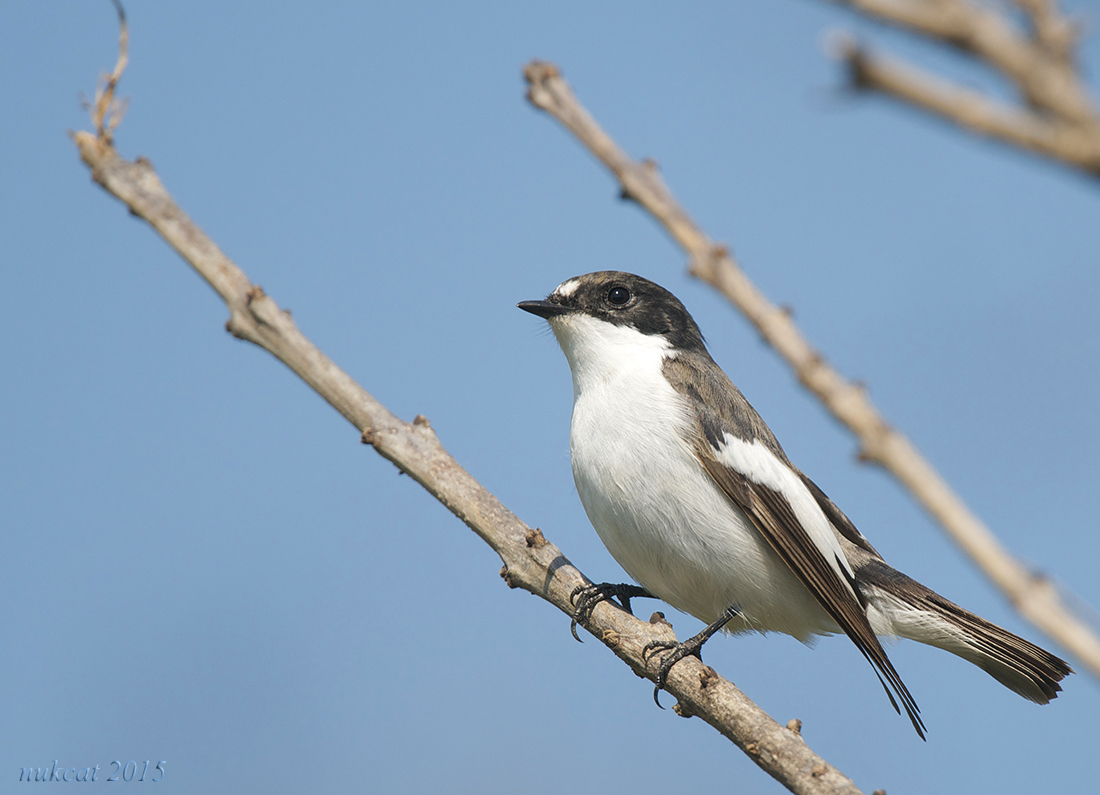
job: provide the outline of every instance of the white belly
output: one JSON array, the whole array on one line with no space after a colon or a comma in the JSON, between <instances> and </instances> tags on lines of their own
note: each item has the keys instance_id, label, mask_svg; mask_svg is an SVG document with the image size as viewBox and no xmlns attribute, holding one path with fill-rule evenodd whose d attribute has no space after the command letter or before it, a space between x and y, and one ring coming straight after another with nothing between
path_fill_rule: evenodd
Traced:
<instances>
[{"instance_id":1,"label":"white belly","mask_svg":"<svg viewBox=\"0 0 1100 795\"><path fill-rule=\"evenodd\" d=\"M685 436L690 426L686 403L659 373L653 379L652 368L618 371L576 392L571 427L571 455L575 482L586 513L606 547L632 578L667 603L709 624L733 604L742 614L728 625L728 631L781 631L801 639L837 629L813 597L761 537L745 514L728 500L698 462ZM680 423L656 423L646 418L679 417Z\"/></svg>"}]
</instances>

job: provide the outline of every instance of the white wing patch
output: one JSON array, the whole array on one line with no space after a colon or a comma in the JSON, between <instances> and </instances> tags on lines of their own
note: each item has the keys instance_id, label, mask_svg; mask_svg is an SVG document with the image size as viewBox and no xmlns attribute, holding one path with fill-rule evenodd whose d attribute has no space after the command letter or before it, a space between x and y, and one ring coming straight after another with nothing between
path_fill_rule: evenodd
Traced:
<instances>
[{"instance_id":1,"label":"white wing patch","mask_svg":"<svg viewBox=\"0 0 1100 795\"><path fill-rule=\"evenodd\" d=\"M782 495L790 505L795 515L819 551L849 589L855 595L850 582L854 579L854 573L840 545L832 526L811 493L795 472L785 465L766 447L757 440L749 443L725 432L723 444L715 451L715 458L722 464L732 469L758 484L766 487Z\"/></svg>"}]
</instances>

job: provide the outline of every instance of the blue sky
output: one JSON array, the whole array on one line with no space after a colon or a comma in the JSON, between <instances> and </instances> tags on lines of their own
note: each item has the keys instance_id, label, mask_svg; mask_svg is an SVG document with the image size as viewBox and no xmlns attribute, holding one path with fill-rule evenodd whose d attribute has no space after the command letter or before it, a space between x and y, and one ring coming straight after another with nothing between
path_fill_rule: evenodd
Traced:
<instances>
[{"instance_id":1,"label":"blue sky","mask_svg":"<svg viewBox=\"0 0 1100 795\"><path fill-rule=\"evenodd\" d=\"M791 306L808 337L848 376L864 380L887 417L909 435L1017 556L1100 607L1095 499L1100 470L1097 181L965 135L880 99L849 96L821 46L825 31L845 26L969 84L1003 90L969 65L814 1L578 4L160 3L130 1L131 63L120 89L132 102L116 138L124 156L146 155L182 206L321 348L400 417L427 414L447 449L483 483L597 581L624 578L587 523L571 481L567 445L571 390L566 362L541 322L513 307L582 272L630 269L668 286L694 313L716 358L775 430L791 458L829 493L892 564L972 610L1059 651L1013 613L891 479L854 461L855 446L723 300L687 276L682 254L569 135L523 100L522 65L535 56L557 62L583 102L631 155L656 158L670 187L711 236L730 244L753 280L776 302ZM90 181L65 131L88 126L79 99L115 61L117 26L108 2L0 5L0 97L4 110L0 235L6 253L0 300L5 375L0 380L0 636L0 794L15 790L20 767L167 760L165 780L142 787L174 792L666 792L687 782L698 792L776 793L780 788L709 727L654 708L650 689L596 642L573 642L566 617L532 596L504 587L495 555L453 516L364 445L346 422L269 355L224 333L225 307L176 254ZM808 743L865 789L904 793L1080 791L1093 786L1100 690L1087 675L1072 677L1056 703L1036 708L950 654L903 642L890 655L924 712L927 744L890 708L869 667L842 637L807 648L786 636L715 638L706 659L782 722L800 717ZM1082 54L1087 74L1100 70L1100 39L1089 39ZM700 624L664 607L682 637Z\"/></svg>"}]
</instances>

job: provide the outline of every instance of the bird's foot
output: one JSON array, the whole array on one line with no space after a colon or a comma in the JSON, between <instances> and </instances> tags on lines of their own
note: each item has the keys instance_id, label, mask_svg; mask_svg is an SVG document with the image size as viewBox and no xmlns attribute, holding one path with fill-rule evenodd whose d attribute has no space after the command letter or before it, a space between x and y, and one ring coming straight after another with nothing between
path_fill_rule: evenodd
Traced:
<instances>
[{"instance_id":1,"label":"bird's foot","mask_svg":"<svg viewBox=\"0 0 1100 795\"><path fill-rule=\"evenodd\" d=\"M631 598L656 598L645 589L639 586L627 584L600 583L576 587L570 596L570 601L575 607L570 629L575 639L583 643L576 630L578 622L587 622L596 606L602 602L617 597L626 611L633 615L630 603Z\"/></svg>"},{"instance_id":2,"label":"bird's foot","mask_svg":"<svg viewBox=\"0 0 1100 795\"><path fill-rule=\"evenodd\" d=\"M657 640L647 643L642 652L643 661L647 664L652 655L662 652L653 697L658 707L663 708L659 701L659 692L666 687L669 674L675 664L687 656L694 656L701 661L701 650L706 641L719 631L740 612L734 605L726 609L719 618L696 635L681 643L664 640Z\"/></svg>"}]
</instances>

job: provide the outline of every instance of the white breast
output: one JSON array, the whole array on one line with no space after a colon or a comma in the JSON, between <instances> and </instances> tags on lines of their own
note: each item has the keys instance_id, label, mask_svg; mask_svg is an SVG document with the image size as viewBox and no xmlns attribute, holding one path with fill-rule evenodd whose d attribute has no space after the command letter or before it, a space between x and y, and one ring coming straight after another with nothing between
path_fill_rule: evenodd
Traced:
<instances>
[{"instance_id":1,"label":"white breast","mask_svg":"<svg viewBox=\"0 0 1100 795\"><path fill-rule=\"evenodd\" d=\"M729 625L731 630L783 631L806 641L813 634L837 629L811 595L759 535L746 515L726 498L696 459L690 441L694 421L684 398L664 379L662 363L671 353L665 339L575 313L554 318L550 323L571 366L574 390L571 441L572 466L577 489L586 513L606 547L630 576L662 600L708 623L733 604L744 614Z\"/></svg>"}]
</instances>

